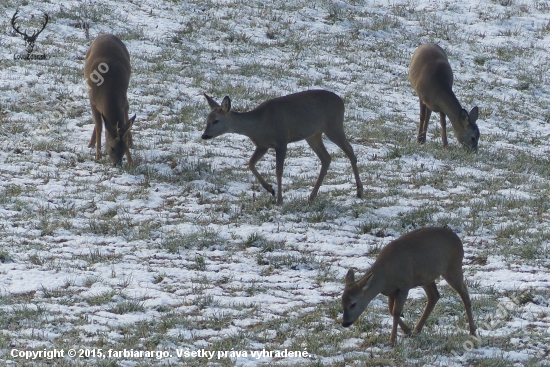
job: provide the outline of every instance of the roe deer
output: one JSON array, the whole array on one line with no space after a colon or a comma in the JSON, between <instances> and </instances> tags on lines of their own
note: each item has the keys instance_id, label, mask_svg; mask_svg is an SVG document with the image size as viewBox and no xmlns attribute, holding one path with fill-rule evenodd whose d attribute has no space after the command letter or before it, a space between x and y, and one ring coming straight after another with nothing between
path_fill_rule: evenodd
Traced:
<instances>
[{"instance_id":1,"label":"roe deer","mask_svg":"<svg viewBox=\"0 0 550 367\"><path fill-rule=\"evenodd\" d=\"M409 74L410 83L418 95L420 102L420 121L417 139L419 143L425 143L428 124L432 111L440 113L441 134L443 146L447 147L446 124L446 114L450 120L457 139L461 144L474 150L477 148L480 133L476 123L478 116L478 106L474 107L469 113L465 110L461 106L452 90L453 78L453 73L444 50L436 44L423 44L414 53L411 60Z\"/></svg>"},{"instance_id":2,"label":"roe deer","mask_svg":"<svg viewBox=\"0 0 550 367\"><path fill-rule=\"evenodd\" d=\"M445 228L432 227L415 230L406 234L395 240L383 248L375 262L363 277L356 282L353 270L349 270L345 279L345 289L342 296L343 316L342 326L347 327L351 325L367 307L371 300L381 293L388 296L388 304L390 313L393 317L393 324L390 340L391 345L395 344L398 323L405 334L410 335L411 331L401 318L402 312L409 290L421 285L427 294L427 304L421 317L412 333L420 333L424 325L440 296L435 281L439 276L443 277L454 290L458 292L464 304L469 324L470 335L475 335L475 327L472 315L470 298L466 287L463 281L462 262L464 252L462 242L454 232Z\"/></svg>"},{"instance_id":3,"label":"roe deer","mask_svg":"<svg viewBox=\"0 0 550 367\"><path fill-rule=\"evenodd\" d=\"M211 109L202 139L210 139L226 133L235 133L248 136L257 147L248 163L249 168L267 191L275 195L273 187L264 180L255 167L256 163L265 155L269 148L274 148L276 153L276 173L278 189L277 204L282 204L282 179L283 167L288 143L305 139L321 161L321 169L315 185L309 197L309 201L315 198L331 162L331 158L324 145L322 139L323 132L333 142L342 149L350 160L355 177L357 188L357 196L361 199L363 188L357 166L357 159L347 139L343 128L344 104L341 98L332 92L321 90L310 90L265 101L253 110L241 113L231 111L231 102L228 96L223 99L221 106L205 93L205 96Z\"/></svg>"},{"instance_id":4,"label":"roe deer","mask_svg":"<svg viewBox=\"0 0 550 367\"><path fill-rule=\"evenodd\" d=\"M96 145L96 160L101 159L101 145L102 119L105 124L106 151L114 165L121 165L123 154L127 157L128 164L133 164L129 149L132 145L131 128L136 116L129 119L128 114L129 105L127 99L127 92L131 72L129 52L123 43L117 36L106 34L98 37L92 42L86 54L84 75L89 86L89 98L95 125L89 145L90 148Z\"/></svg>"}]
</instances>

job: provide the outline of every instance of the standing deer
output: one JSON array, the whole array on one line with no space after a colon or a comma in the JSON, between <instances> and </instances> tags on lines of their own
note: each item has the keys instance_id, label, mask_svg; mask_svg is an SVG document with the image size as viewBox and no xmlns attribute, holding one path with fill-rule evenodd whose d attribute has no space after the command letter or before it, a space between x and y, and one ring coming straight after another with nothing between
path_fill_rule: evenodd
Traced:
<instances>
[{"instance_id":1,"label":"standing deer","mask_svg":"<svg viewBox=\"0 0 550 367\"><path fill-rule=\"evenodd\" d=\"M469 113L465 110L461 106L452 90L453 78L453 73L444 50L436 44L424 44L419 47L412 56L409 73L409 79L412 86L418 95L420 102L420 121L417 140L421 144L425 143L428 124L432 111L440 113L441 134L443 146L447 147L446 124L446 115L450 120L456 137L461 144L472 149L477 149L480 132L476 124L478 116L478 106L474 107Z\"/></svg>"},{"instance_id":2,"label":"standing deer","mask_svg":"<svg viewBox=\"0 0 550 367\"><path fill-rule=\"evenodd\" d=\"M462 262L464 252L462 242L454 232L445 228L432 227L415 230L404 235L387 245L380 253L375 262L363 277L356 282L353 270L349 270L345 278L345 289L342 296L343 316L342 326L349 327L361 314L372 300L380 293L388 297L388 304L390 313L393 317L393 324L390 340L391 345L395 344L398 323L405 334L410 335L411 331L401 318L403 307L410 289L420 286L425 290L427 297L427 304L421 317L412 333L420 333L424 325L440 296L435 281L439 276L443 277L447 282L460 296L464 304L469 324L470 335L475 335L476 328L473 320L469 295L466 286L463 281Z\"/></svg>"},{"instance_id":3,"label":"standing deer","mask_svg":"<svg viewBox=\"0 0 550 367\"><path fill-rule=\"evenodd\" d=\"M324 145L322 139L323 132L333 142L342 149L350 160L355 177L357 188L357 197L361 198L363 189L357 166L357 159L347 139L343 128L344 104L341 98L332 92L321 90L310 90L269 100L264 102L251 111L242 113L231 111L231 101L227 95L223 100L221 106L205 93L205 96L211 109L202 139L210 139L226 133L235 133L248 136L257 147L248 163L249 168L267 191L275 195L272 185L267 183L256 169L255 165L265 154L269 148L274 148L276 153L276 173L278 189L277 204L281 205L283 201L282 194L282 179L283 167L288 143L305 139L321 161L321 169L315 185L309 197L309 201L315 198L331 162L331 158Z\"/></svg>"},{"instance_id":4,"label":"standing deer","mask_svg":"<svg viewBox=\"0 0 550 367\"><path fill-rule=\"evenodd\" d=\"M106 151L114 165L121 165L123 156L125 154L129 165L133 164L129 149L132 145L131 128L136 116L128 118L129 105L127 99L127 92L131 71L129 54L123 42L117 36L106 34L98 37L92 42L86 54L84 75L89 86L89 98L95 125L89 145L90 148L96 145L96 160L101 159L101 137L103 121L105 126Z\"/></svg>"}]
</instances>

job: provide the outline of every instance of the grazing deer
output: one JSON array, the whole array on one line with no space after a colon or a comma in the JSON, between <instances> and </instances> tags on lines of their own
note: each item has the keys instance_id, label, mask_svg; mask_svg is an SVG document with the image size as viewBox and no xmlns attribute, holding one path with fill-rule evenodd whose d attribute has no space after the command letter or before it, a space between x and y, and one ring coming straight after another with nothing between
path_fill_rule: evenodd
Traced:
<instances>
[{"instance_id":1,"label":"grazing deer","mask_svg":"<svg viewBox=\"0 0 550 367\"><path fill-rule=\"evenodd\" d=\"M321 161L321 169L315 185L309 197L309 201L315 198L331 162L331 158L324 145L322 139L323 132L333 142L343 150L350 160L355 177L357 188L357 196L361 199L363 188L357 166L357 159L347 139L343 128L344 104L341 98L332 92L321 90L310 90L269 100L264 102L251 111L242 113L231 111L231 101L227 95L223 100L221 106L205 93L205 96L211 109L202 139L210 139L226 133L235 133L248 136L257 147L248 163L249 168L267 191L275 195L272 185L268 184L258 172L255 165L265 154L269 148L274 148L276 153L276 173L278 189L277 204L282 204L282 179L283 167L288 143L305 139Z\"/></svg>"},{"instance_id":2,"label":"grazing deer","mask_svg":"<svg viewBox=\"0 0 550 367\"><path fill-rule=\"evenodd\" d=\"M89 98L95 125L89 145L90 148L96 145L96 160L101 159L101 137L103 121L105 125L106 151L114 165L121 165L124 153L127 158L128 164L133 164L129 149L132 145L131 128L136 116L128 118L129 105L127 99L127 92L131 71L129 54L123 42L115 36L110 34L106 34L98 37L92 42L86 54L84 75L89 86Z\"/></svg>"},{"instance_id":3,"label":"grazing deer","mask_svg":"<svg viewBox=\"0 0 550 367\"><path fill-rule=\"evenodd\" d=\"M425 142L428 124L432 111L440 113L441 134L443 146L447 147L446 124L446 115L450 120L456 137L462 145L475 150L477 147L480 133L476 123L478 116L478 106L474 107L469 113L465 110L461 106L452 90L453 78L453 73L444 50L436 44L424 44L419 47L412 56L409 73L409 79L412 86L418 95L420 102L420 121L417 140L421 144Z\"/></svg>"},{"instance_id":4,"label":"grazing deer","mask_svg":"<svg viewBox=\"0 0 550 367\"><path fill-rule=\"evenodd\" d=\"M445 228L432 227L414 230L400 237L383 248L375 262L363 277L356 282L353 270L349 270L345 279L345 289L342 296L343 316L342 326L349 327L361 314L372 300L380 293L388 296L388 304L390 313L393 317L393 324L390 340L391 345L395 344L398 323L405 334L410 335L411 331L401 318L402 312L409 290L422 285L427 295L427 304L421 317L412 333L420 333L424 325L440 296L435 281L439 276L443 277L454 290L458 292L464 304L469 323L470 335L475 335L475 327L472 315L470 298L466 287L463 281L462 262L464 252L462 242L454 232Z\"/></svg>"}]
</instances>

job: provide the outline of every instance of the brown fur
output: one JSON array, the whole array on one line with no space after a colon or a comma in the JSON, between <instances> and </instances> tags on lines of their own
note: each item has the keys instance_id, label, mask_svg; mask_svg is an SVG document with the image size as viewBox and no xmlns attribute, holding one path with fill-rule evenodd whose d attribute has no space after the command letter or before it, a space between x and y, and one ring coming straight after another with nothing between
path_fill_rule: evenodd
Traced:
<instances>
[{"instance_id":1,"label":"brown fur","mask_svg":"<svg viewBox=\"0 0 550 367\"><path fill-rule=\"evenodd\" d=\"M344 311L342 326L348 327L355 321L366 308L372 299L381 294L388 296L388 305L390 313L393 317L393 325L389 343L394 344L396 339L397 325L401 327L405 334L411 334L410 328L401 319L402 311L410 289L421 286L425 290L428 300L426 307L420 319L412 332L419 334L440 296L436 286L435 280L442 276L454 290L458 292L464 304L469 323L471 335L475 335L475 328L468 291L463 281L462 262L464 252L461 240L451 229L432 227L414 230L404 235L387 245L381 252L373 265L362 278L356 281L353 270L349 270L345 280L346 284L342 299L342 304Z\"/></svg>"},{"instance_id":2,"label":"brown fur","mask_svg":"<svg viewBox=\"0 0 550 367\"><path fill-rule=\"evenodd\" d=\"M103 121L105 125L106 151L115 165L120 165L124 154L126 155L128 163L133 164L129 149L132 145L131 129L135 116L129 119L128 114L129 107L127 99L127 92L131 71L129 54L123 42L114 35L108 34L97 37L91 44L86 54L84 75L89 86L89 98L95 125L88 147L96 146L96 160L101 158L101 137ZM105 64L109 68L106 72Z\"/></svg>"},{"instance_id":3,"label":"brown fur","mask_svg":"<svg viewBox=\"0 0 550 367\"><path fill-rule=\"evenodd\" d=\"M264 102L254 109L248 112L240 113L231 111L231 101L226 95L221 106L211 98L205 94L211 111L207 118L207 124L202 139L209 139L227 133L235 133L248 136L257 147L249 161L249 168L267 191L275 195L273 187L265 181L255 168L256 163L262 158L269 148L275 149L276 155L276 172L278 188L278 195L277 204L282 204L282 172L288 143L305 139L321 161L322 166L318 178L309 198L311 200L315 198L331 162L331 158L324 145L322 139L323 133L344 151L350 160L357 185L357 196L361 198L363 189L360 179L357 166L357 159L345 135L343 127L344 109L344 104L341 98L332 92L321 90L311 90L273 99Z\"/></svg>"},{"instance_id":4,"label":"brown fur","mask_svg":"<svg viewBox=\"0 0 550 367\"><path fill-rule=\"evenodd\" d=\"M469 113L465 110L461 106L452 90L453 78L453 73L444 50L436 44L424 44L419 47L412 56L409 73L409 79L420 100L420 121L417 138L419 143L425 143L427 128L432 111L440 113L441 134L443 146L447 146L446 125L446 115L450 120L456 137L461 144L472 149L477 149L479 137L479 130L476 124L479 109L475 106Z\"/></svg>"}]
</instances>

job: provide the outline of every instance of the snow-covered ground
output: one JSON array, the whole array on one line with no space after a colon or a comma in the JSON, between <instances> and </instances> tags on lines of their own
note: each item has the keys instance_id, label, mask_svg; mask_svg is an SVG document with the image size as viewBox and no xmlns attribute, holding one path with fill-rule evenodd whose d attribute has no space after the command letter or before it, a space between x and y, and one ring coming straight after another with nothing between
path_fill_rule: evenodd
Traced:
<instances>
[{"instance_id":1,"label":"snow-covered ground","mask_svg":"<svg viewBox=\"0 0 550 367\"><path fill-rule=\"evenodd\" d=\"M328 366L379 365L544 365L550 350L550 232L547 224L550 218L550 87L550 4L549 0L381 1L141 1L57 1L23 2L8 0L0 5L0 262L0 358L8 365L62 365L147 366L151 365ZM351 266L361 274L371 265L382 246L414 228L446 224L463 239L465 250L464 269L480 336L470 338L461 299L443 280L438 283L442 296L421 335L410 338L399 336L396 348L388 346L391 323L385 296L378 296L351 328L341 328L343 277ZM249 110L269 98L319 87L340 94L346 105L345 129L356 153L365 190L363 199L355 198L355 184L349 161L334 143L324 140L333 160L316 201L307 201L321 165L305 141L289 144L283 179L285 205L277 206L246 166L254 147L249 138L229 134L205 142L200 138L209 110L203 92L220 101L229 94L233 110ZM96 163L93 149L87 148L93 125L83 77L84 55L92 39L103 33L116 33L129 48L133 71L129 90L130 114L138 114L134 128L133 167L114 168L106 158ZM461 150L449 126L449 149L442 149L437 115L433 114L425 146L417 145L418 100L408 81L408 66L413 50L426 41L439 43L447 52L454 71L454 91L465 109L479 106L480 147L476 155ZM35 53L48 54L48 60L14 60L26 50L22 37L14 32L9 21L19 5L21 29L38 27L44 11L51 19L36 41ZM425 294L419 289L410 292L404 313L406 323L413 326L425 306ZM64 358L26 360L14 351L65 350ZM270 151L257 166L269 183L275 182L275 155ZM158 358L114 353L123 350L167 352ZM87 358L67 357L70 348L105 353ZM307 357L281 354L283 350L307 352ZM82 24L89 23L89 39Z\"/></svg>"}]
</instances>

